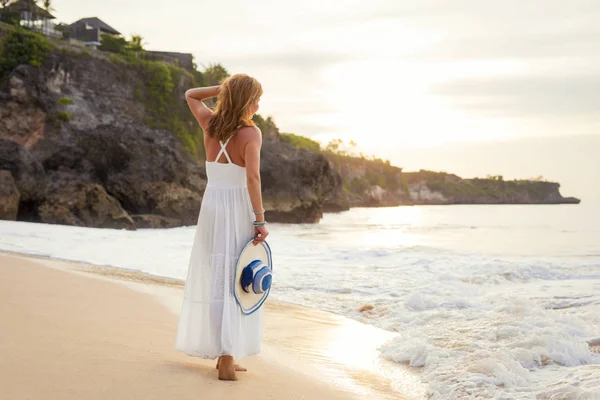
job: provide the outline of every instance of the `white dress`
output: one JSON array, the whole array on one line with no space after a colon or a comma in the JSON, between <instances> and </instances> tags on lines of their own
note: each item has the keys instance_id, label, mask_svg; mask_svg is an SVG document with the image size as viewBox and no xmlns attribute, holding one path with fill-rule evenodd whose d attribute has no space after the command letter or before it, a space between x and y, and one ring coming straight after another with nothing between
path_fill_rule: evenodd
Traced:
<instances>
[{"instance_id":1,"label":"white dress","mask_svg":"<svg viewBox=\"0 0 600 400\"><path fill-rule=\"evenodd\" d=\"M224 355L230 355L237 359L260 353L262 334L262 309L250 315L244 315L236 301L233 293L236 261L244 246L253 236L254 231L253 224L254 216L247 188L245 168L233 164L226 150L229 139L224 144L220 141L221 149L215 162L205 162L208 181L201 205L184 292L184 298L177 330L175 349L183 352L188 355L211 359ZM228 163L217 163L222 153L226 156Z\"/></svg>"}]
</instances>

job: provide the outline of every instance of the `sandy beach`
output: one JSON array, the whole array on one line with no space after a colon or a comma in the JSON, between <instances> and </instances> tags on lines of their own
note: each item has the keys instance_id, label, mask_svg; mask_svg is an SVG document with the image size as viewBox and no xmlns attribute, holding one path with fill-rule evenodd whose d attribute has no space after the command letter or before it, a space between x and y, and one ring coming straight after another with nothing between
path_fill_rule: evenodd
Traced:
<instances>
[{"instance_id":1,"label":"sandy beach","mask_svg":"<svg viewBox=\"0 0 600 400\"><path fill-rule=\"evenodd\" d=\"M209 399L232 398L265 399L350 399L367 397L371 399L405 398L392 390L389 380L372 372L371 362L374 345L348 357L349 346L357 335L371 338L373 342L387 340L373 332L370 327L327 313L269 300L266 312L264 351L260 355L243 360L242 364L250 370L240 374L238 383L217 381L214 362L186 356L173 349L177 320L175 299L181 292L181 283L165 281L121 270L26 256L10 253L0 253L0 354L0 385L6 399Z\"/></svg>"}]
</instances>

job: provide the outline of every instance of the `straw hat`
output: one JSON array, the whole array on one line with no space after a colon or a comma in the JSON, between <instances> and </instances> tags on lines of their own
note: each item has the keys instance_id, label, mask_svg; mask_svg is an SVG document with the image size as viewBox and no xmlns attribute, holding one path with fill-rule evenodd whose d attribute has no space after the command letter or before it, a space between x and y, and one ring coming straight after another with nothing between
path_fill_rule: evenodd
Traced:
<instances>
[{"instance_id":1,"label":"straw hat","mask_svg":"<svg viewBox=\"0 0 600 400\"><path fill-rule=\"evenodd\" d=\"M261 242L254 246L251 239L245 246L239 256L236 269L234 295L244 314L249 315L259 309L270 293L272 276L272 259L270 247L266 242Z\"/></svg>"}]
</instances>

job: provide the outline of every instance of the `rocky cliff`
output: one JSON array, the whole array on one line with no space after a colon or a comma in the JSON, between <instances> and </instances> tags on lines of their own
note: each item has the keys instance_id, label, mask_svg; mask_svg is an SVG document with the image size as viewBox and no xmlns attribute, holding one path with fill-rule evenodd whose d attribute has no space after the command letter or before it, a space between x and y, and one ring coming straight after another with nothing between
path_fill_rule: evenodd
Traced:
<instances>
[{"instance_id":1,"label":"rocky cliff","mask_svg":"<svg viewBox=\"0 0 600 400\"><path fill-rule=\"evenodd\" d=\"M195 84L195 75L176 66L155 61L135 60L70 47L60 43L51 44L35 35L7 29L0 24L0 136L0 219L128 229L170 227L195 224L206 183L201 132L184 102L184 92ZM384 161L319 150L318 143L295 135L281 134L272 119L256 116L264 137L261 170L266 217L270 222L317 222L325 211L340 211L359 206L393 206L405 204L579 203L579 199L562 197L557 182L505 181L499 177L487 179L462 179L452 174L424 171L408 173ZM35 52L22 52L27 45Z\"/></svg>"},{"instance_id":2,"label":"rocky cliff","mask_svg":"<svg viewBox=\"0 0 600 400\"><path fill-rule=\"evenodd\" d=\"M571 197L563 197L559 192L560 184L553 182L526 180L505 180L500 176L484 178L463 179L453 174L423 170L416 172L404 172L400 169L380 160L368 160L354 157L326 154L332 165L341 172L340 189L325 203L326 211L339 211L353 207L378 207L403 205L450 204L578 204L581 200Z\"/></svg>"},{"instance_id":3,"label":"rocky cliff","mask_svg":"<svg viewBox=\"0 0 600 400\"><path fill-rule=\"evenodd\" d=\"M133 229L141 227L169 227L195 224L206 182L205 170L201 158L201 134L184 101L184 92L193 85L193 76L183 70L157 62L133 63L84 51L76 52L52 46L38 67L22 62L2 78L0 90L0 218L73 225ZM262 173L267 217L272 221L295 222L316 222L321 218L323 202L336 188L336 175L322 155L302 151L274 139L264 141Z\"/></svg>"},{"instance_id":4,"label":"rocky cliff","mask_svg":"<svg viewBox=\"0 0 600 400\"><path fill-rule=\"evenodd\" d=\"M553 182L526 180L505 180L500 176L470 179L463 179L453 174L421 170L417 172L403 173L403 179L407 184L410 201L414 204L578 204L581 200L571 197L563 197L559 192L560 184Z\"/></svg>"}]
</instances>

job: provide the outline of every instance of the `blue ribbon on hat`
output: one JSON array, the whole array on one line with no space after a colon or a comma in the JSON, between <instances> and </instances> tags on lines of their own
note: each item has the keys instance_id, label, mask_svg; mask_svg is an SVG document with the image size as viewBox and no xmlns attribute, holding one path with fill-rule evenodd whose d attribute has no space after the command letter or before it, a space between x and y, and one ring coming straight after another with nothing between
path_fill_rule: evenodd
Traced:
<instances>
[{"instance_id":1,"label":"blue ribbon on hat","mask_svg":"<svg viewBox=\"0 0 600 400\"><path fill-rule=\"evenodd\" d=\"M272 275L271 269L262 260L254 260L242 270L240 281L242 289L247 293L262 294L268 291L271 287Z\"/></svg>"}]
</instances>

